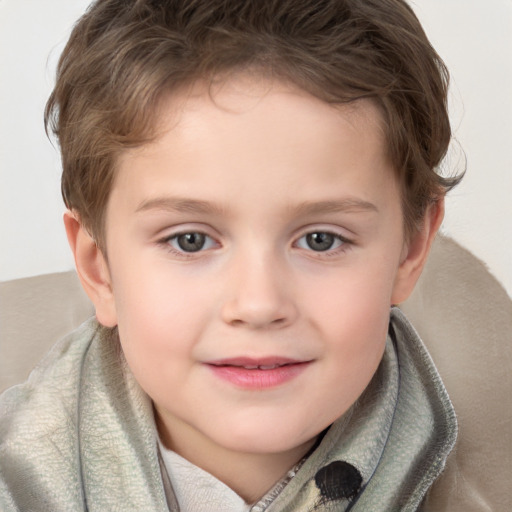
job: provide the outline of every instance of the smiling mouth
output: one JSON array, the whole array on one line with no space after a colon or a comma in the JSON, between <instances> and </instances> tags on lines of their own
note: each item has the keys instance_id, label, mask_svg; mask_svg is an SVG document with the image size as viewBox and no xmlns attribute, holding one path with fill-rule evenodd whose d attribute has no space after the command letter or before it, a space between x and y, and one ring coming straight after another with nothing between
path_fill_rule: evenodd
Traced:
<instances>
[{"instance_id":1,"label":"smiling mouth","mask_svg":"<svg viewBox=\"0 0 512 512\"><path fill-rule=\"evenodd\" d=\"M241 367L250 370L254 370L258 369L263 370L270 370L281 367L304 363L309 361L298 360L280 357L276 357L256 358L258 359L243 357L232 358L213 361L206 363L214 366L233 367Z\"/></svg>"},{"instance_id":2,"label":"smiling mouth","mask_svg":"<svg viewBox=\"0 0 512 512\"><path fill-rule=\"evenodd\" d=\"M294 363L288 363L282 365L278 364L270 365L242 365L242 368L249 370L257 370L255 369L264 370L270 370L281 367L290 365L291 364L296 364ZM225 366L238 366L236 365L222 365Z\"/></svg>"},{"instance_id":3,"label":"smiling mouth","mask_svg":"<svg viewBox=\"0 0 512 512\"><path fill-rule=\"evenodd\" d=\"M282 385L300 375L313 361L307 360L296 360L284 358L268 358L262 359L237 358L215 361L206 363L214 375L240 388L249 389L264 389Z\"/></svg>"}]
</instances>

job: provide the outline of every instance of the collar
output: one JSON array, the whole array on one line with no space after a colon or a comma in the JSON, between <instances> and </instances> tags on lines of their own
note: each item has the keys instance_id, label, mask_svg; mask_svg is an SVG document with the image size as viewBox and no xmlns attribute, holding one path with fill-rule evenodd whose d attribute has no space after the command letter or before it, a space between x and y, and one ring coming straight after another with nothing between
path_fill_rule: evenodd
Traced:
<instances>
[{"instance_id":1,"label":"collar","mask_svg":"<svg viewBox=\"0 0 512 512\"><path fill-rule=\"evenodd\" d=\"M454 410L434 364L418 335L399 309L392 308L389 333L385 351L380 367L368 387L355 405L341 418L333 424L318 447L303 465L294 478L270 506L267 511L291 512L298 510L310 510L343 512L347 510L361 512L370 510L389 511L414 511L418 509L427 491L442 470L456 439L457 427Z\"/></svg>"}]
</instances>

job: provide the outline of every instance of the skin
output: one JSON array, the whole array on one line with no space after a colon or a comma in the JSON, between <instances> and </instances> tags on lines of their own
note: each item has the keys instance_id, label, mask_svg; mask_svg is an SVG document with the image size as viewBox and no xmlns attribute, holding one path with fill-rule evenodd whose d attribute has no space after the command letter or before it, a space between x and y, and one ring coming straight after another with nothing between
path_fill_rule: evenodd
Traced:
<instances>
[{"instance_id":1,"label":"skin","mask_svg":"<svg viewBox=\"0 0 512 512\"><path fill-rule=\"evenodd\" d=\"M108 262L71 211L64 218L82 284L95 304L98 321L109 326L117 325L124 354L135 377L154 402L158 427L163 443L226 483L248 502L255 501L310 449L319 433L346 412L367 386L378 366L385 346L390 305L404 301L421 273L431 242L442 218L442 202L428 209L421 229L405 244L399 188L392 167L386 156L381 116L369 100L346 106L330 106L292 86L239 75L211 92L200 84L171 96L162 108L161 135L153 142L122 155L106 213L106 242ZM209 365L211 361L242 356L255 358L280 356L307 363L298 375L282 384L249 390L220 378ZM186 253L180 245L183 233L201 233L207 236L201 250ZM322 251L306 235L314 233L331 233L332 247Z\"/></svg>"}]
</instances>

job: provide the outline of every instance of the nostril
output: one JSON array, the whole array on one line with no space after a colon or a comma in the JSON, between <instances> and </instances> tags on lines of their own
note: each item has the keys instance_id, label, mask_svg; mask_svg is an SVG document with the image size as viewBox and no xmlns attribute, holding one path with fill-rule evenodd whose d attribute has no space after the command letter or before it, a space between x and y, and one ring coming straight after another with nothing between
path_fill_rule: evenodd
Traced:
<instances>
[{"instance_id":1,"label":"nostril","mask_svg":"<svg viewBox=\"0 0 512 512\"><path fill-rule=\"evenodd\" d=\"M255 319L257 318L244 318L246 319L238 318L234 318L228 321L229 325L233 327L245 327L251 329L278 328L284 327L287 323L287 318L283 317L278 318L269 320L265 318Z\"/></svg>"},{"instance_id":2,"label":"nostril","mask_svg":"<svg viewBox=\"0 0 512 512\"><path fill-rule=\"evenodd\" d=\"M282 328L292 322L297 315L297 310L294 301L278 287L272 287L262 285L258 286L254 285L248 288L238 286L235 294L224 302L221 307L221 312L222 320L227 324L233 327L239 327L244 326L250 329Z\"/></svg>"}]
</instances>

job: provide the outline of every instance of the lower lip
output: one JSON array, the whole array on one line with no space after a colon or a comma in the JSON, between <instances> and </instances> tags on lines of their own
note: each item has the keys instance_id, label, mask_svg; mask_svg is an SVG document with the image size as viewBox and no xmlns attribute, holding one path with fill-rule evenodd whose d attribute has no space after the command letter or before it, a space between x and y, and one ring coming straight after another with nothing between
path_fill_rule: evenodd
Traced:
<instances>
[{"instance_id":1,"label":"lower lip","mask_svg":"<svg viewBox=\"0 0 512 512\"><path fill-rule=\"evenodd\" d=\"M304 362L302 363L290 364L267 370L257 369L247 369L243 367L233 366L224 366L208 365L210 369L216 376L241 388L257 390L258 389L266 389L276 387L284 384L292 380L301 374L308 366L311 362Z\"/></svg>"}]
</instances>

